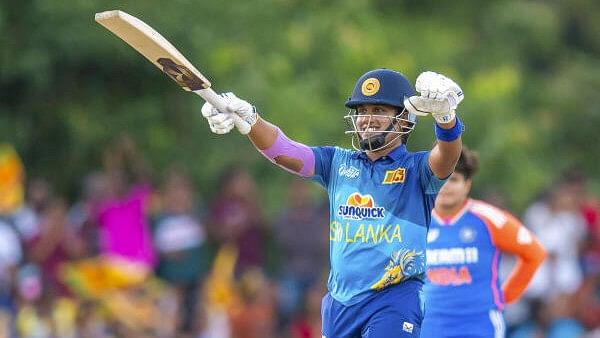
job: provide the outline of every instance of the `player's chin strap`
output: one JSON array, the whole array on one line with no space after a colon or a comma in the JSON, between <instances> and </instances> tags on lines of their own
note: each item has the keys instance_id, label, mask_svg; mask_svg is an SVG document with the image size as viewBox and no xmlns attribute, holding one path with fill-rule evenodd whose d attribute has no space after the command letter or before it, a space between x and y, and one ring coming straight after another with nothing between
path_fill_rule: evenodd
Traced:
<instances>
[{"instance_id":1,"label":"player's chin strap","mask_svg":"<svg viewBox=\"0 0 600 338\"><path fill-rule=\"evenodd\" d=\"M388 133L386 133L393 130L395 125L398 121L394 119L388 128L387 128L379 134L359 141L359 145L362 150L367 151L374 151L379 150L385 146L385 139Z\"/></svg>"},{"instance_id":2,"label":"player's chin strap","mask_svg":"<svg viewBox=\"0 0 600 338\"><path fill-rule=\"evenodd\" d=\"M396 138L392 140L386 144L385 141L387 134L389 134L400 121L396 118L402 115L404 111L401 111L392 119L390 125L384 130L379 134L366 139L359 140L359 145L361 150L366 151L376 151L381 150L390 145ZM397 137L401 137L400 133Z\"/></svg>"}]
</instances>

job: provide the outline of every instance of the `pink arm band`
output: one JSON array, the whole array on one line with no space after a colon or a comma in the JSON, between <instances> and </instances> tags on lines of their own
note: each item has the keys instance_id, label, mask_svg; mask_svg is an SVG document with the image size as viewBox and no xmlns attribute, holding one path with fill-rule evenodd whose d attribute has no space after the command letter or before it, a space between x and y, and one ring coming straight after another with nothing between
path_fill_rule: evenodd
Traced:
<instances>
[{"instance_id":1,"label":"pink arm band","mask_svg":"<svg viewBox=\"0 0 600 338\"><path fill-rule=\"evenodd\" d=\"M294 141L290 139L277 127L277 134L276 141L269 148L262 150L257 148L267 159L288 171L295 174L298 174L303 177L309 177L315 166L315 157L310 147ZM282 155L300 160L302 164L301 171L297 172L280 165L276 161L276 157L281 156Z\"/></svg>"}]
</instances>

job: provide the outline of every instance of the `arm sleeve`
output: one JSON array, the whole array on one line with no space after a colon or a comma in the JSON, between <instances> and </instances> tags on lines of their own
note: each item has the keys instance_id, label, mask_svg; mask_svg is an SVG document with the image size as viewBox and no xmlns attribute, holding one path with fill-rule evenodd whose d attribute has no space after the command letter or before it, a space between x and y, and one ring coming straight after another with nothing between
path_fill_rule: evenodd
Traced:
<instances>
[{"instance_id":1,"label":"arm sleeve","mask_svg":"<svg viewBox=\"0 0 600 338\"><path fill-rule=\"evenodd\" d=\"M493 224L489 226L493 243L502 251L515 255L517 259L517 261L510 274L503 284L502 289L505 303L509 304L514 302L519 299L527 287L533 277L535 272L542 263L546 255L545 249L535 236L513 216L505 212L504 214L506 221L501 225Z\"/></svg>"},{"instance_id":2,"label":"arm sleeve","mask_svg":"<svg viewBox=\"0 0 600 338\"><path fill-rule=\"evenodd\" d=\"M277 135L274 143L267 149L262 149L256 148L259 152L273 163L279 166L286 171L305 177L310 177L314 166L314 154L310 147L290 139L277 127ZM290 158L300 162L300 168L291 168L279 163L277 159L282 156Z\"/></svg>"},{"instance_id":3,"label":"arm sleeve","mask_svg":"<svg viewBox=\"0 0 600 338\"><path fill-rule=\"evenodd\" d=\"M328 146L322 147L311 147L315 158L315 166L314 175L312 179L327 188L331 177L331 172L332 162L335 152L336 147Z\"/></svg>"}]
</instances>

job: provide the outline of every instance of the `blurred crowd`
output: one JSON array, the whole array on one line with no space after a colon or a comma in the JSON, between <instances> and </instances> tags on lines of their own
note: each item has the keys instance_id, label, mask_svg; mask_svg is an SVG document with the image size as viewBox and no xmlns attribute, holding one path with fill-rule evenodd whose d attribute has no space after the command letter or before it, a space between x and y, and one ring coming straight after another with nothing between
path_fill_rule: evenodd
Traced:
<instances>
[{"instance_id":1,"label":"blurred crowd","mask_svg":"<svg viewBox=\"0 0 600 338\"><path fill-rule=\"evenodd\" d=\"M589 193L587 178L579 170L573 169L567 171L539 198L528 207L522 216L523 223L534 232L548 252L548 256L534 277L523 298L516 304L508 308L506 312L508 324L513 329L510 338L543 338L600 337L600 201Z\"/></svg>"},{"instance_id":2,"label":"blurred crowd","mask_svg":"<svg viewBox=\"0 0 600 338\"><path fill-rule=\"evenodd\" d=\"M267 220L262 209L259 192L253 179L244 168L231 167L220 180L218 195L208 202L193 185L184 167L173 166L153 185L149 168L130 139L125 136L105 152L102 166L84 178L80 200L70 205L52 189L52 183L38 177L25 179L23 166L13 148L5 146L0 153L0 176L3 194L0 228L0 337L189 337L197 338L262 337L320 337L320 303L328 266L327 213L322 200L316 198L309 183L299 180L291 181L285 206L275 218Z\"/></svg>"},{"instance_id":3,"label":"blurred crowd","mask_svg":"<svg viewBox=\"0 0 600 338\"><path fill-rule=\"evenodd\" d=\"M160 175L152 174L130 138L123 137L106 150L102 167L83 178L79 200L69 204L44 178L27 177L19 156L9 144L0 145L0 338L50 338L158 337L221 338L320 338L320 300L324 294L328 269L328 207L323 194L315 194L314 184L290 177L286 198L275 216L267 217L262 205L260 191L251 175L243 167L232 167L220 177L218 195L209 199L192 182L186 167L174 166ZM521 219L538 237L550 254L521 301L506 309L509 338L600 337L600 204L588 194L586 177L574 170L568 172L527 208ZM502 208L502 200L496 197L492 202ZM506 270L514 262L504 259Z\"/></svg>"}]
</instances>

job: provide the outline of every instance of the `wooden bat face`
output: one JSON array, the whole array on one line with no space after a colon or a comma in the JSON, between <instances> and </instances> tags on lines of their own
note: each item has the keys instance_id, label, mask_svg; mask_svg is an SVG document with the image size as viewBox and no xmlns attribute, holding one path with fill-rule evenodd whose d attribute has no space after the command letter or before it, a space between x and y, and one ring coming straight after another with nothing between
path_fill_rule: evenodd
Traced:
<instances>
[{"instance_id":1,"label":"wooden bat face","mask_svg":"<svg viewBox=\"0 0 600 338\"><path fill-rule=\"evenodd\" d=\"M124 12L117 10L96 13L95 20L131 46L165 73L186 91L190 91L198 95L222 112L227 111L227 102L210 88L211 84L169 41L151 27L142 21ZM244 135L250 132L250 125L242 120L238 115L233 114L234 122L238 130Z\"/></svg>"},{"instance_id":2,"label":"wooden bat face","mask_svg":"<svg viewBox=\"0 0 600 338\"><path fill-rule=\"evenodd\" d=\"M209 88L211 84L174 46L159 33L151 27L142 21L124 12L117 10L113 10L95 14L95 20L131 46L155 65L176 82L179 86L188 91L192 91Z\"/></svg>"}]
</instances>

